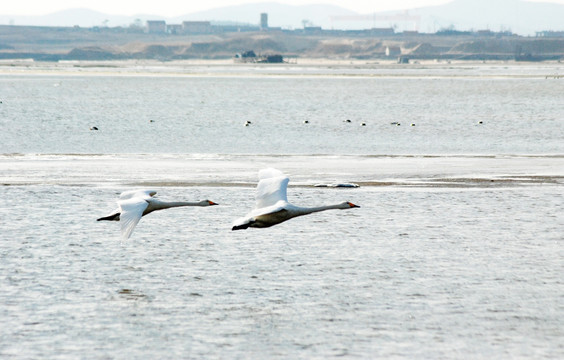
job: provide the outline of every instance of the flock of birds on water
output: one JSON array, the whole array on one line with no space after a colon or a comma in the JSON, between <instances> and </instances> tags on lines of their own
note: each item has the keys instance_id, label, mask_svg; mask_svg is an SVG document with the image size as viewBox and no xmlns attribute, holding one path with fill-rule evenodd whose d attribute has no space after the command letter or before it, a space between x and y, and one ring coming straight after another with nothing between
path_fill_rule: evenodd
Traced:
<instances>
[{"instance_id":1,"label":"flock of birds on water","mask_svg":"<svg viewBox=\"0 0 564 360\"><path fill-rule=\"evenodd\" d=\"M247 120L244 124L245 127L248 127L252 125L252 121ZM402 124L398 122L392 122L390 124L395 126L399 126ZM89 129L95 131L99 130L98 126L93 126ZM348 119L347 119L342 122L348 123L352 123L352 120ZM360 126L367 126L367 122L362 122L361 121ZM303 123L306 124L310 124L309 120L304 120ZM416 124L411 122L410 126L414 127ZM153 120L149 120L149 122L153 123L155 121ZM481 124L484 122L480 121L479 123Z\"/></svg>"},{"instance_id":2,"label":"flock of birds on water","mask_svg":"<svg viewBox=\"0 0 564 360\"><path fill-rule=\"evenodd\" d=\"M397 126L401 126L401 123L396 121L392 121L394 122L390 122L390 125ZM244 124L245 127L248 127L252 125L251 121L247 120ZM98 126L93 126L89 129L95 131L99 130ZM342 122L346 123L352 123L352 120L348 119L347 119ZM360 126L367 126L367 122L362 122L361 121ZM303 123L306 124L310 124L309 120L304 120ZM410 123L409 126L414 127L417 125L414 123ZM485 123L482 121L478 121L479 126ZM153 123L155 121L153 120L149 120L149 122Z\"/></svg>"},{"instance_id":3,"label":"flock of birds on water","mask_svg":"<svg viewBox=\"0 0 564 360\"><path fill-rule=\"evenodd\" d=\"M232 226L232 230L241 230L249 228L267 228L296 217L333 209L345 209L358 208L359 206L347 201L336 204L313 207L302 207L294 205L288 202L287 197L288 176L276 169L269 168L258 171L259 180L256 191L256 204L254 209L244 216L235 220ZM118 208L108 215L97 219L97 221L120 221L122 239L128 239L143 216L155 211L171 208L187 206L196 206L203 207L219 205L208 199L195 202L166 202L155 198L156 191L144 189L124 191L117 200Z\"/></svg>"}]
</instances>

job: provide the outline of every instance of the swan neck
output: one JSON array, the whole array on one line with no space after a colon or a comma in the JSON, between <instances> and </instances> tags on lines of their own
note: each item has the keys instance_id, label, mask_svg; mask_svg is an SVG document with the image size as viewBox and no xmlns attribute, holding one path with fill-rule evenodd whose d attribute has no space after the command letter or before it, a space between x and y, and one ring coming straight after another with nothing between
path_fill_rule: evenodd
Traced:
<instances>
[{"instance_id":1,"label":"swan neck","mask_svg":"<svg viewBox=\"0 0 564 360\"><path fill-rule=\"evenodd\" d=\"M201 205L197 202L184 202L178 201L176 202L158 202L154 204L154 210L158 210L170 208L188 206L197 206Z\"/></svg>"},{"instance_id":2,"label":"swan neck","mask_svg":"<svg viewBox=\"0 0 564 360\"><path fill-rule=\"evenodd\" d=\"M335 204L331 205L328 205L316 207L306 208L299 208L298 211L301 215L309 214L322 211L334 209L342 209L341 204Z\"/></svg>"}]
</instances>

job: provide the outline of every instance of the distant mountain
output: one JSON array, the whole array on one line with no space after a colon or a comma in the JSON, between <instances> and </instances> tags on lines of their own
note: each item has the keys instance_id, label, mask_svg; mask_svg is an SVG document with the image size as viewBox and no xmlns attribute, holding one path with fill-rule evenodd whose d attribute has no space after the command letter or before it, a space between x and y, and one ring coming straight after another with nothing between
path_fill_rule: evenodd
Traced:
<instances>
[{"instance_id":1,"label":"distant mountain","mask_svg":"<svg viewBox=\"0 0 564 360\"><path fill-rule=\"evenodd\" d=\"M452 27L461 30L481 30L488 29L492 31L505 31L509 30L520 35L534 35L536 31L551 30L564 31L564 5L549 3L532 2L520 0L456 0L445 5L418 9L412 12L422 17L422 32L434 32L444 28Z\"/></svg>"},{"instance_id":2,"label":"distant mountain","mask_svg":"<svg viewBox=\"0 0 564 360\"><path fill-rule=\"evenodd\" d=\"M86 9L72 9L43 16L28 17L0 15L0 25L74 26L88 27L99 26L127 26L148 20L164 20L171 24L178 24L185 20L208 20L214 22L235 22L255 25L259 23L260 13L268 13L269 26L296 29L305 26L320 26L325 29L363 29L377 27L393 27L398 31L417 29L421 32L435 32L442 29L509 31L522 35L533 35L537 31L547 30L564 31L564 5L548 3L531 2L523 0L455 0L444 5L411 9L405 11L396 11L362 15L338 6L321 4L315 5L293 6L270 2L223 7L195 13L172 17L166 17L147 14L140 14L133 16L123 16L106 14ZM418 16L420 21L414 21L414 16Z\"/></svg>"},{"instance_id":3,"label":"distant mountain","mask_svg":"<svg viewBox=\"0 0 564 360\"><path fill-rule=\"evenodd\" d=\"M366 20L357 20L355 25L352 21L332 22L336 28L350 28L393 27L398 31L409 30L418 30L425 33L433 33L442 29L449 29L465 31L474 30L509 31L521 35L535 35L535 32L545 30L564 31L564 5L551 3L533 2L522 0L455 0L444 5L416 8L403 11L392 11L363 16ZM417 22L413 17L419 17L418 27L415 26Z\"/></svg>"}]
</instances>

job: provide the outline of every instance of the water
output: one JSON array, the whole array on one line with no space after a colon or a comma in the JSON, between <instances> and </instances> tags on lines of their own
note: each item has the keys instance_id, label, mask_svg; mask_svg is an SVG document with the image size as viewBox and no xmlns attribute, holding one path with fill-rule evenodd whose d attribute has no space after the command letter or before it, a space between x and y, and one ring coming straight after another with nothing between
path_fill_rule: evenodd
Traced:
<instances>
[{"instance_id":1,"label":"water","mask_svg":"<svg viewBox=\"0 0 564 360\"><path fill-rule=\"evenodd\" d=\"M24 70L0 75L1 100L0 119L3 130L0 134L0 153L104 153L334 154L563 154L562 97L564 86L562 79L545 78L564 71L558 64L538 69L498 67L496 72L489 68L461 68L457 77L451 68L407 70L400 74L396 68L372 70L348 69L337 72L329 68L324 76L319 69L305 68L303 76L290 69L286 75L275 67L272 74L256 74L255 68L234 68L241 73L225 75L223 68L206 70L212 73L171 75L152 72L135 75L131 72L115 73L50 72L27 76ZM253 126L245 127L245 121L251 121ZM94 125L99 131L89 131Z\"/></svg>"},{"instance_id":2,"label":"water","mask_svg":"<svg viewBox=\"0 0 564 360\"><path fill-rule=\"evenodd\" d=\"M0 175L4 199L0 212L0 357L5 358L362 358L560 358L564 357L564 265L563 261L564 195L562 80L544 78L562 70L555 64L536 67L435 67L401 71L396 68L266 68L195 67L115 70L113 75L94 68L81 73L76 69L6 71L0 75L1 92ZM334 203L346 200L362 205L360 209L325 212L295 219L271 228L231 232L231 221L252 209L257 169L272 165L290 174L289 200L299 205ZM222 205L209 208L178 208L152 214L142 219L129 241L119 240L119 224L94 221L112 210L119 192L137 187L154 187L162 200L212 199ZM354 181L360 188L318 188L313 184Z\"/></svg>"}]
</instances>

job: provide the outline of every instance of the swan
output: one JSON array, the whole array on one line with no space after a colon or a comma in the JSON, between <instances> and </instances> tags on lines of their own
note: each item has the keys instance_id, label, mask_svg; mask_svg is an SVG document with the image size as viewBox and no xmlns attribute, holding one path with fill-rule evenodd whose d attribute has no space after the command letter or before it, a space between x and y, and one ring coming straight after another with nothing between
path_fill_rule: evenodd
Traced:
<instances>
[{"instance_id":1,"label":"swan","mask_svg":"<svg viewBox=\"0 0 564 360\"><path fill-rule=\"evenodd\" d=\"M219 205L211 200L202 200L198 202L167 202L161 201L153 197L157 192L153 190L130 190L122 193L119 198L118 202L118 208L108 215L97 219L97 221L120 221L121 225L121 231L123 239L128 239L131 235L135 227L142 217L154 211L175 207L190 206L204 206Z\"/></svg>"},{"instance_id":2,"label":"swan","mask_svg":"<svg viewBox=\"0 0 564 360\"><path fill-rule=\"evenodd\" d=\"M233 222L232 230L237 230L246 229L250 227L261 228L269 227L278 224L295 217L332 209L347 209L361 207L350 202L343 202L338 204L308 208L304 207L298 207L287 202L287 186L290 179L278 169L268 168L259 171L259 182L257 186L256 203L256 207L244 217L237 219Z\"/></svg>"}]
</instances>

